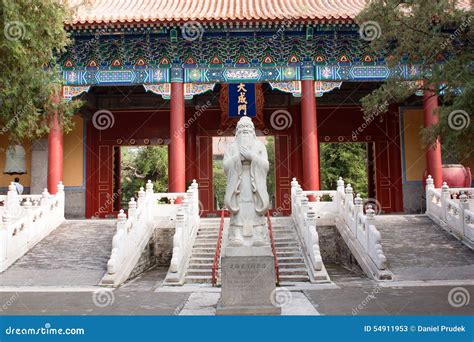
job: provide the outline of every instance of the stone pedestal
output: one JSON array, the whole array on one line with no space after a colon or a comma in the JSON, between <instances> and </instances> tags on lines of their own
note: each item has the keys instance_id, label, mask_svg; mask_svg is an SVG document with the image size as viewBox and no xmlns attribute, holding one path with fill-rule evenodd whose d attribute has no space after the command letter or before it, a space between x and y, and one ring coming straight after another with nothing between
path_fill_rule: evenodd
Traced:
<instances>
[{"instance_id":1,"label":"stone pedestal","mask_svg":"<svg viewBox=\"0 0 474 342\"><path fill-rule=\"evenodd\" d=\"M281 315L281 308L273 305L271 299L276 288L275 279L274 258L270 246L258 247L249 246L235 247L230 247L226 246L223 250L221 262L221 272L222 286L221 297L217 305L217 315Z\"/></svg>"}]
</instances>

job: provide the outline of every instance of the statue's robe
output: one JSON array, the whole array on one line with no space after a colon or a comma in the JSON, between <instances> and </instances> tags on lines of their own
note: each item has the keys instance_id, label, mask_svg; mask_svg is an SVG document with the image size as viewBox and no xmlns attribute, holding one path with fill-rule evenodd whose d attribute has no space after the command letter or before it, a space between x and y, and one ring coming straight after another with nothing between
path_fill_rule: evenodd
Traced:
<instances>
[{"instance_id":1,"label":"statue's robe","mask_svg":"<svg viewBox=\"0 0 474 342\"><path fill-rule=\"evenodd\" d=\"M252 236L251 227L265 225L265 214L269 207L269 196L267 190L266 180L269 166L266 148L262 142L256 139L251 145L246 147L255 155L254 160L242 160L239 145L236 139L225 152L223 163L225 172L227 176L227 184L224 202L228 210L232 213L230 225L243 227L244 236Z\"/></svg>"}]
</instances>

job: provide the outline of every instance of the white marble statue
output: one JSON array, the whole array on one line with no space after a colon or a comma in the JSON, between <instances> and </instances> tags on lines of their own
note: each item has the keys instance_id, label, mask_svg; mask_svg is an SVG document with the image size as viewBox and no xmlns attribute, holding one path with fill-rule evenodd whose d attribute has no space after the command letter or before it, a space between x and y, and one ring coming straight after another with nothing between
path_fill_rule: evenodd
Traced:
<instances>
[{"instance_id":1,"label":"white marble statue","mask_svg":"<svg viewBox=\"0 0 474 342\"><path fill-rule=\"evenodd\" d=\"M269 165L266 148L264 144L256 138L255 130L252 120L248 117L242 117L237 124L235 140L226 148L223 164L227 179L227 184L224 202L231 214L229 236L229 246L236 246L250 245L255 246L263 246L268 244L267 232L265 215L269 207L269 196L267 190L266 182Z\"/></svg>"}]
</instances>

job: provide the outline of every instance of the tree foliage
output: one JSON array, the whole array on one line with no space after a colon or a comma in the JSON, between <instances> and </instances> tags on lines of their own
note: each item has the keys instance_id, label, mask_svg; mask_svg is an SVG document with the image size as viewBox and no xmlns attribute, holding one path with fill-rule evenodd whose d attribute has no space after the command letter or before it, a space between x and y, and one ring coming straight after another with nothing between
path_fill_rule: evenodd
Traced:
<instances>
[{"instance_id":1,"label":"tree foliage","mask_svg":"<svg viewBox=\"0 0 474 342\"><path fill-rule=\"evenodd\" d=\"M155 192L168 192L168 152L166 147L160 146L147 146L145 147L125 147L121 149L121 191L122 207L126 207L131 197L136 197L140 187L145 187L146 182L150 179L153 183Z\"/></svg>"},{"instance_id":2,"label":"tree foliage","mask_svg":"<svg viewBox=\"0 0 474 342\"><path fill-rule=\"evenodd\" d=\"M372 0L357 19L361 29L361 37L369 26L373 29L370 45L374 51L385 51L390 66L393 67L401 63L415 64L421 67L421 83L409 83L400 78L393 77L361 101L366 115L375 112L380 105L387 103L400 103L406 100L418 90L426 90L434 84L436 94L440 95L440 110L435 114L439 116L439 123L431 128L423 130L423 140L428 145L432 144L439 135L446 150L452 153L451 159L464 159L472 155L474 148L474 124L473 112L474 106L474 66L473 31L471 27L474 20L472 9L461 8L461 1L445 0L428 1L424 0Z\"/></svg>"},{"instance_id":3,"label":"tree foliage","mask_svg":"<svg viewBox=\"0 0 474 342\"><path fill-rule=\"evenodd\" d=\"M71 117L81 104L77 101L67 102L60 97L59 103L53 102L53 95L60 94L62 78L57 65L57 58L70 42L68 35L64 28L64 22L70 11L58 1L52 0L3 0L0 9L0 122L2 126L1 134L7 133L11 142L19 142L24 139L32 139L40 136L48 131L48 114L57 109L65 131L68 131L72 126Z\"/></svg>"},{"instance_id":4,"label":"tree foliage","mask_svg":"<svg viewBox=\"0 0 474 342\"><path fill-rule=\"evenodd\" d=\"M362 199L367 197L368 178L367 173L366 145L362 143L320 143L320 159L321 163L320 168L322 189L331 190L335 190L337 186L337 179L342 176L346 184L351 184L355 193L361 194Z\"/></svg>"}]
</instances>

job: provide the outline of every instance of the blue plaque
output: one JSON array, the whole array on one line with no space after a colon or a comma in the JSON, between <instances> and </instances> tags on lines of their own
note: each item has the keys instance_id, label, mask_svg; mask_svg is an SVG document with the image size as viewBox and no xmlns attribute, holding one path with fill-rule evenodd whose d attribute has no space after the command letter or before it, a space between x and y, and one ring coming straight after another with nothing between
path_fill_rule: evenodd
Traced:
<instances>
[{"instance_id":1,"label":"blue plaque","mask_svg":"<svg viewBox=\"0 0 474 342\"><path fill-rule=\"evenodd\" d=\"M228 89L228 116L234 118L245 116L252 117L256 117L256 106L255 87L255 83L236 83L234 84L229 84Z\"/></svg>"}]
</instances>

